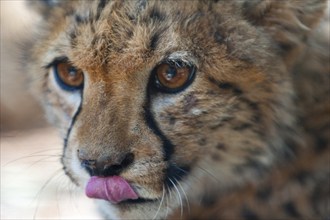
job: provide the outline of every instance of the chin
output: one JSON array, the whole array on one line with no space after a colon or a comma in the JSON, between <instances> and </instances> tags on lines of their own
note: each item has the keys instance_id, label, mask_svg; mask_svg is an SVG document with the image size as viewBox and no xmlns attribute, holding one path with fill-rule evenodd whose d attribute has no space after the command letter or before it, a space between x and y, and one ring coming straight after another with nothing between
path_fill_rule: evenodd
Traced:
<instances>
[{"instance_id":1,"label":"chin","mask_svg":"<svg viewBox=\"0 0 330 220\"><path fill-rule=\"evenodd\" d=\"M96 200L98 207L102 214L105 219L156 219L154 218L160 219L165 218L166 214L162 208L162 211L157 211L161 204L161 201L155 200L157 201L149 201L145 202L137 201L138 202L130 201L125 201L117 204L113 204L110 202L103 200Z\"/></svg>"}]
</instances>

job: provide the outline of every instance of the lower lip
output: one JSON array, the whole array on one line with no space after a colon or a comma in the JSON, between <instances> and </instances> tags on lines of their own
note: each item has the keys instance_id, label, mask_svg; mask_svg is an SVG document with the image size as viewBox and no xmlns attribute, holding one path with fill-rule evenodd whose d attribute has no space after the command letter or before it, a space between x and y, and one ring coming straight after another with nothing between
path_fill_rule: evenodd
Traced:
<instances>
[{"instance_id":1,"label":"lower lip","mask_svg":"<svg viewBox=\"0 0 330 220\"><path fill-rule=\"evenodd\" d=\"M131 200L131 199L123 201L119 203L118 204L118 205L123 204L138 204L152 202L157 201L152 199L137 198L139 199Z\"/></svg>"}]
</instances>

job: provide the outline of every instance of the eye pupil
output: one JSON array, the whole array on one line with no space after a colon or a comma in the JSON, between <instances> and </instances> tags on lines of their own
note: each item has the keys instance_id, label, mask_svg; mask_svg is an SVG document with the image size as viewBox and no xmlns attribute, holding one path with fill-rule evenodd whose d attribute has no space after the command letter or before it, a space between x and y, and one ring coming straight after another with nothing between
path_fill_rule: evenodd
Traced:
<instances>
[{"instance_id":1,"label":"eye pupil","mask_svg":"<svg viewBox=\"0 0 330 220\"><path fill-rule=\"evenodd\" d=\"M169 81L173 79L174 77L175 79L176 73L176 69L171 67L166 71L165 76L166 80Z\"/></svg>"},{"instance_id":2,"label":"eye pupil","mask_svg":"<svg viewBox=\"0 0 330 220\"><path fill-rule=\"evenodd\" d=\"M70 76L71 77L75 77L77 73L76 74L76 69L74 67L70 67L68 70L68 72Z\"/></svg>"}]
</instances>

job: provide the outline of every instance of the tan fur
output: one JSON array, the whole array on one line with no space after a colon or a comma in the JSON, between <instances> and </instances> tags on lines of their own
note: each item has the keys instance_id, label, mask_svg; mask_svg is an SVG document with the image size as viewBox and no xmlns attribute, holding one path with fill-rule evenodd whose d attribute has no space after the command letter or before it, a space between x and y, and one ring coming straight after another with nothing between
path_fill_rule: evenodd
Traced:
<instances>
[{"instance_id":1,"label":"tan fur","mask_svg":"<svg viewBox=\"0 0 330 220\"><path fill-rule=\"evenodd\" d=\"M314 33L326 8L326 0L296 1L257 0L235 1L142 1L78 1L60 2L49 10L46 5L36 5L45 18L37 43L30 49L29 71L35 83L33 87L34 92L44 105L51 122L61 129L66 144L62 160L65 172L78 185L83 187L90 177L81 165L77 155L85 160L97 160L95 167L103 163L118 164L123 155L131 152L134 156L134 162L120 173L133 187L140 197L153 201L138 203L125 203L114 205L100 201L104 217L137 218L223 218L252 219L272 217L277 218L326 218L329 214L329 192L318 200L310 199L329 182L329 169L326 155L329 151L329 105L329 74L329 51L322 51L322 47L329 46L329 36L325 39ZM175 59L194 64L197 70L196 77L190 86L175 94L162 93L151 88L153 69L165 59ZM84 71L85 81L83 91L73 93L62 91L53 79L52 67L46 68L55 58L66 56L74 66ZM273 192L266 202L256 201L259 188L271 187ZM293 178L296 172L307 170L309 185L305 185ZM171 168L188 173L182 176L169 176ZM172 145L174 152L166 159L166 152ZM171 187L168 181L176 184Z\"/></svg>"}]
</instances>

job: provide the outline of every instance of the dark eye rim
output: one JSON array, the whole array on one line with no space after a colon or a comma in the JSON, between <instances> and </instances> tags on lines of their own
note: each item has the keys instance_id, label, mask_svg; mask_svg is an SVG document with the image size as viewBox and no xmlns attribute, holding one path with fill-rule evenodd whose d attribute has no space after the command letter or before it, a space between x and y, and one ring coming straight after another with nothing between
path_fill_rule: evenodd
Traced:
<instances>
[{"instance_id":1,"label":"dark eye rim","mask_svg":"<svg viewBox=\"0 0 330 220\"><path fill-rule=\"evenodd\" d=\"M47 68L53 68L54 76L55 80L57 83L61 88L62 89L69 92L73 92L82 90L84 86L84 80L83 83L81 85L77 86L72 86L67 84L63 81L59 75L58 70L58 64L63 63L70 63L69 59L66 57L59 57L55 59L54 60L54 61L47 65ZM73 67L75 68L74 65Z\"/></svg>"},{"instance_id":2,"label":"dark eye rim","mask_svg":"<svg viewBox=\"0 0 330 220\"><path fill-rule=\"evenodd\" d=\"M164 60L156 65L152 71L152 82L154 89L156 89L158 91L163 93L174 94L181 92L191 85L194 80L196 76L196 66L192 64L187 63L180 60ZM185 67L189 68L190 72L190 74L187 80L184 84L183 86L176 88L170 88L163 86L159 81L156 72L158 67L163 64L167 64L174 67L179 68Z\"/></svg>"}]
</instances>

